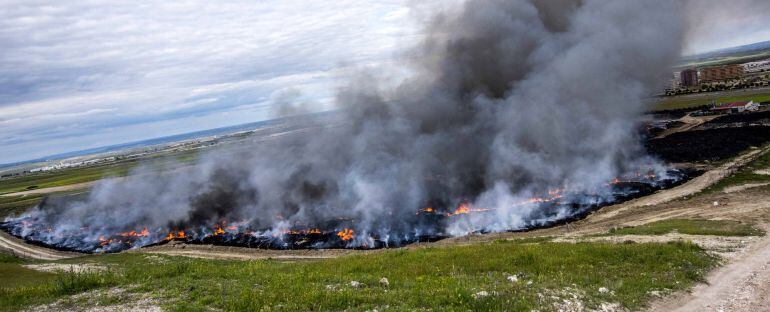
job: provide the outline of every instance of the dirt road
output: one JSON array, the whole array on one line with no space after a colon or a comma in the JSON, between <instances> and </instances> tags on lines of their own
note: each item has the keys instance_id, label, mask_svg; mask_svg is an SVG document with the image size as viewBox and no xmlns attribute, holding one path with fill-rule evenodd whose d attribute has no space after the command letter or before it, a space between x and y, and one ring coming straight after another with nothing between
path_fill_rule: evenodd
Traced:
<instances>
[{"instance_id":1,"label":"dirt road","mask_svg":"<svg viewBox=\"0 0 770 312\"><path fill-rule=\"evenodd\" d=\"M650 311L657 312L671 311L682 312L732 311L740 312L770 311L770 258L770 237L765 236L759 241L751 245L736 258L708 275L706 284L701 284L695 287L691 293L680 294L662 300L653 304Z\"/></svg>"},{"instance_id":2,"label":"dirt road","mask_svg":"<svg viewBox=\"0 0 770 312\"><path fill-rule=\"evenodd\" d=\"M29 244L2 231L0 231L0 249L8 251L17 256L22 258L42 260L57 260L76 257L81 255L81 254L59 251Z\"/></svg>"}]
</instances>

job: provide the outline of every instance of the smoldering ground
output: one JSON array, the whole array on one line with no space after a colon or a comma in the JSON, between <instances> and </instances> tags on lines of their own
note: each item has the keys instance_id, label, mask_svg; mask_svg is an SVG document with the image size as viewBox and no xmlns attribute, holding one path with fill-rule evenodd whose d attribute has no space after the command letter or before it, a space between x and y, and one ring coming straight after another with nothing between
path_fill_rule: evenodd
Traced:
<instances>
[{"instance_id":1,"label":"smoldering ground","mask_svg":"<svg viewBox=\"0 0 770 312\"><path fill-rule=\"evenodd\" d=\"M357 235L351 246L365 244L373 238L412 237L433 231L456 235L476 230L507 230L525 227L528 220L546 217L536 204L519 204L527 199L557 189L579 202L583 193L611 200L607 184L615 177L642 169L663 177L666 168L645 155L635 131L640 112L644 110L641 98L649 94L680 54L685 29L682 3L671 1L538 1L468 0L457 6L443 8L425 23L422 43L406 52L401 64L409 69L410 76L393 88L382 82L376 73L362 73L339 90L336 100L343 120L331 127L296 133L229 152L213 152L203 156L194 168L168 173L147 172L124 181L99 183L84 199L48 200L21 217L50 225L54 229L44 240L51 242L87 228L89 240L102 235L141 228L160 229L205 227L223 220L244 222L254 229L281 230L300 225L314 226L339 217L352 221ZM420 226L416 210L429 206L448 212L463 203L492 210L482 215L448 222L440 228ZM570 216L566 208L546 216L554 219Z\"/></svg>"}]
</instances>

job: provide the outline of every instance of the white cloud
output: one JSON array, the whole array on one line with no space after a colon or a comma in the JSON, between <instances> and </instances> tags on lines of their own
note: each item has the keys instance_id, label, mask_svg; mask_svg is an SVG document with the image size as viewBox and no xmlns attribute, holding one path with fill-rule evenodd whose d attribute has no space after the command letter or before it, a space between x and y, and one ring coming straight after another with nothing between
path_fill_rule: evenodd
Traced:
<instances>
[{"instance_id":1,"label":"white cloud","mask_svg":"<svg viewBox=\"0 0 770 312\"><path fill-rule=\"evenodd\" d=\"M435 12L457 4L461 0L350 0L328 1L294 0L237 0L222 2L195 0L166 1L90 0L56 1L32 0L2 0L0 4L0 151L0 164L62 152L261 120L270 117L269 102L285 89L297 90L305 101L318 110L330 108L337 81L361 66L394 69L393 55L419 39L415 20L423 21ZM768 30L766 1L740 0L733 6L720 5L720 0L700 0L688 2L693 7L688 22L694 24L685 51L698 51L767 38Z\"/></svg>"},{"instance_id":2,"label":"white cloud","mask_svg":"<svg viewBox=\"0 0 770 312\"><path fill-rule=\"evenodd\" d=\"M729 1L719 0L690 0L686 2L688 15L686 16L689 28L683 54L694 54L706 52L718 49L743 45L770 40L770 19L766 18L770 10L770 1L764 0L733 0Z\"/></svg>"},{"instance_id":3,"label":"white cloud","mask_svg":"<svg viewBox=\"0 0 770 312\"><path fill-rule=\"evenodd\" d=\"M0 9L0 121L0 163L32 158L70 150L168 135L171 130L193 131L268 118L265 107L275 91L292 87L314 97L319 109L327 108L342 67L388 62L396 52L396 48L414 40L416 32L410 21L406 0L366 1L345 0L336 2L292 0L208 2L204 1L146 1L140 4L133 1L2 1ZM228 110L238 110L238 119L220 117ZM195 124L181 125L179 121L196 119Z\"/></svg>"}]
</instances>

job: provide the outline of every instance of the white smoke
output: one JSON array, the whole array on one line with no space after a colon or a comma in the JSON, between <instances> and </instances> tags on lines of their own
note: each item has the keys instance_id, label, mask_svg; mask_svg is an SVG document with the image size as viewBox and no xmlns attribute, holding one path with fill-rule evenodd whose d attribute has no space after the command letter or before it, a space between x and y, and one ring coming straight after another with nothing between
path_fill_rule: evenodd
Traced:
<instances>
[{"instance_id":1,"label":"white smoke","mask_svg":"<svg viewBox=\"0 0 770 312\"><path fill-rule=\"evenodd\" d=\"M423 43L410 51L403 63L413 74L396 87L385 87L374 73L363 73L339 91L337 100L344 122L262 142L236 152L215 152L204 156L195 168L168 173L147 173L123 182L101 183L83 200L59 202L52 199L30 214L60 229L91 228L95 235L143 227L168 229L210 225L222 219L246 222L256 229L287 228L297 224L316 225L338 218L353 219L358 244L372 245L372 237L409 238L438 230L421 226L416 210L429 205L451 210L464 202L493 211L448 222L440 232L457 235L477 230L498 231L525 228L532 220L566 218L572 213L567 207L542 212L536 204L520 204L528 199L558 188L569 194L589 193L602 198L612 197L606 185L613 178L642 168L663 175L666 169L644 155L637 132L638 118L644 107L641 99L650 93L680 54L685 29L682 3L665 0L629 1L536 1L471 0L441 10L426 23ZM589 201L597 199L572 196L574 201Z\"/></svg>"}]
</instances>

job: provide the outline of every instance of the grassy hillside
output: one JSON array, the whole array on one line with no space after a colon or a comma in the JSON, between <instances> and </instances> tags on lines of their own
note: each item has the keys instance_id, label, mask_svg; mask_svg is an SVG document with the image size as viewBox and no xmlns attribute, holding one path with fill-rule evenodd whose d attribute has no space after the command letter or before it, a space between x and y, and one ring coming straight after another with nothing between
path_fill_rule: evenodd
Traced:
<instances>
[{"instance_id":1,"label":"grassy hillside","mask_svg":"<svg viewBox=\"0 0 770 312\"><path fill-rule=\"evenodd\" d=\"M641 308L654 293L679 290L703 279L704 274L718 262L696 245L688 243L615 244L605 243L533 243L512 241L501 241L489 244L408 250L396 250L317 261L288 263L269 260L247 262L180 258L132 253L88 257L69 261L76 262L88 261L111 266L108 272L79 274L62 272L52 280L42 280L34 285L0 289L0 309L9 310L49 302L81 292L97 289L125 290L144 298L152 298L171 311L242 310L254 311L259 310L301 311L320 310L446 310L450 311L487 310L508 311L555 310L565 304L579 304L595 308L604 303L615 303L633 309ZM111 298L102 294L95 304L92 296L70 297L66 304L73 308L96 304L116 305L137 300L135 296ZM388 279L388 286L379 281L384 277Z\"/></svg>"},{"instance_id":2,"label":"grassy hillside","mask_svg":"<svg viewBox=\"0 0 770 312\"><path fill-rule=\"evenodd\" d=\"M187 165L195 161L198 156L196 150L188 150L173 153L156 155L146 158L121 160L109 163L77 168L67 168L59 170L29 174L22 176L6 178L0 179L0 194L5 194L30 190L69 185L86 182L96 181L105 178L126 176L134 169L141 165L148 165L166 169L172 169Z\"/></svg>"},{"instance_id":3,"label":"grassy hillside","mask_svg":"<svg viewBox=\"0 0 770 312\"><path fill-rule=\"evenodd\" d=\"M7 254L0 253L0 289L8 290L23 287L38 285L53 282L57 278L55 274L36 271L22 266L25 262L22 260Z\"/></svg>"}]
</instances>

